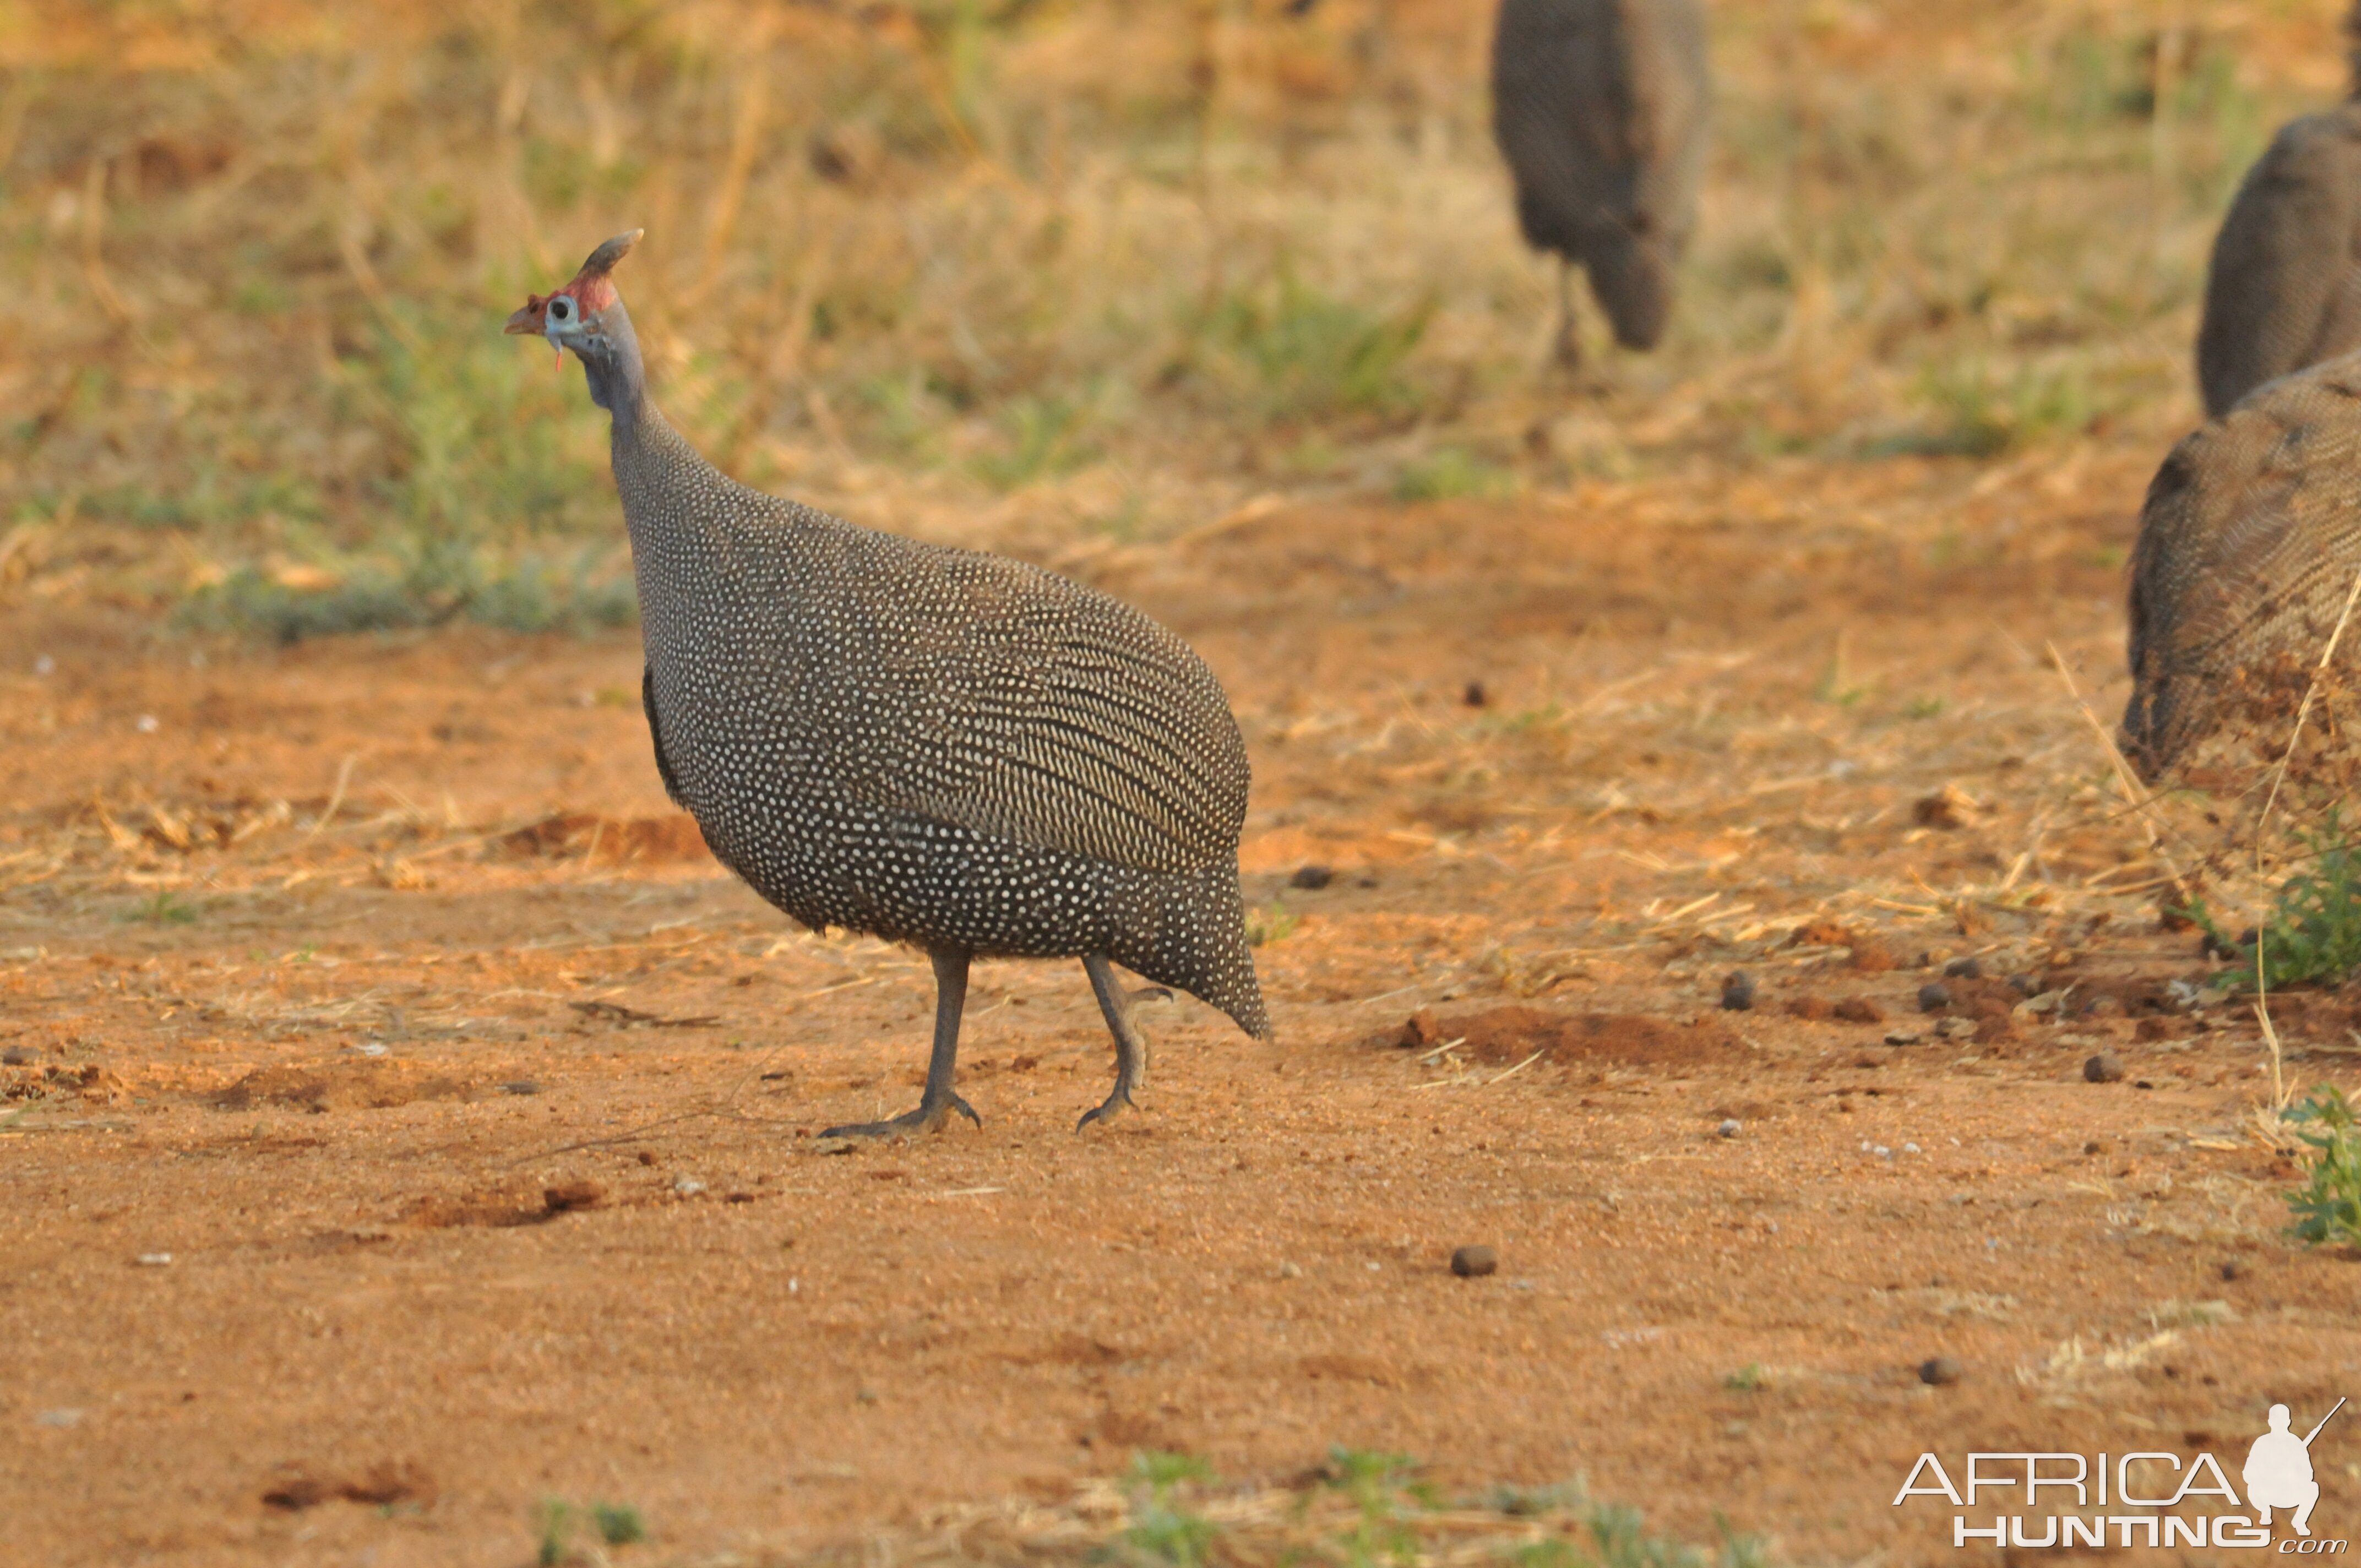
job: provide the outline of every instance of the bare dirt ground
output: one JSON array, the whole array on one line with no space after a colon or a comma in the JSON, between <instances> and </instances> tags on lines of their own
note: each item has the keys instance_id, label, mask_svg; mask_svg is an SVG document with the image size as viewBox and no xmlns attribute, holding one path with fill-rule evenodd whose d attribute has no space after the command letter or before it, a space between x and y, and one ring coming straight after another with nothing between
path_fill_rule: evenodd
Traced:
<instances>
[{"instance_id":1,"label":"bare dirt ground","mask_svg":"<svg viewBox=\"0 0 2361 1568\"><path fill-rule=\"evenodd\" d=\"M540 1497L629 1500L650 1523L640 1561L756 1562L839 1547L896 1561L1092 1515L1140 1448L1200 1453L1235 1484L1281 1487L1342 1444L1414 1453L1444 1496L1575 1476L1694 1541L1721 1514L1795 1563L1949 1560L1949 1509L1889 1505L1922 1450L2245 1450L2272 1399L2323 1409L2361 1368L2361 1270L2278 1240L2292 1168L2257 1130L2264 1049L2251 1017L2169 1011L2163 982L2203 974L2191 937L2158 928L2158 865L2048 645L2110 726L2122 703L2120 562L2152 455L2096 449L2008 462L1828 465L1588 488L1550 502L1253 510L1168 546L1077 549L1059 563L1163 617L1203 652L1233 693L1257 772L1244 858L1279 1038L1257 1045L1189 1000L1165 1016L1144 1113L1078 1137L1112 1063L1078 965L983 964L971 999L962 1079L983 1128L837 1155L814 1132L915 1100L931 991L912 954L794 930L716 866L663 798L637 707L638 644L457 633L266 650L154 634L134 612L11 607L0 698L0 1509L10 1562L522 1563ZM2347 1003L2315 995L2279 1014L2299 1083L2334 1074L2353 1048ZM2328 1535L2361 1503L2361 1442L2334 1427L2316 1450ZM1971 954L1985 972L1929 1016L1918 988ZM1445 1261L1463 1244L1497 1248L1497 1275L1455 1278ZM1717 1005L1730 970L1756 977L1752 1012ZM2121 1056L2121 1082L2083 1081L2100 1050ZM1962 1376L1929 1387L1915 1368L1942 1354Z\"/></svg>"}]
</instances>

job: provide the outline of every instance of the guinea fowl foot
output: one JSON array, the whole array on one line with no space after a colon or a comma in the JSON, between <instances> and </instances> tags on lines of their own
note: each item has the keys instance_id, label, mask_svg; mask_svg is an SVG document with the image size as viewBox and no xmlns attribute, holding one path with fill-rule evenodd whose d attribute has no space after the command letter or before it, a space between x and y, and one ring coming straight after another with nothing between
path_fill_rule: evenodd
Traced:
<instances>
[{"instance_id":1,"label":"guinea fowl foot","mask_svg":"<svg viewBox=\"0 0 2361 1568\"><path fill-rule=\"evenodd\" d=\"M1583 370L1583 354L1572 280L1573 266L1562 258L1558 271L1559 313L1552 348L1552 363L1558 371L1571 378L1578 378Z\"/></svg>"},{"instance_id":2,"label":"guinea fowl foot","mask_svg":"<svg viewBox=\"0 0 2361 1568\"><path fill-rule=\"evenodd\" d=\"M939 948L929 950L938 987L935 1036L920 1105L914 1111L884 1121L833 1126L820 1133L823 1139L896 1139L916 1132L938 1132L954 1110L980 1128L982 1119L954 1090L957 1045L972 954L965 948Z\"/></svg>"},{"instance_id":3,"label":"guinea fowl foot","mask_svg":"<svg viewBox=\"0 0 2361 1568\"><path fill-rule=\"evenodd\" d=\"M826 1129L818 1135L824 1139L838 1138L883 1140L902 1138L914 1133L939 1131L954 1110L980 1128L982 1124L980 1116L962 1098L953 1094L945 1102L930 1107L924 1104L911 1112L880 1122L842 1124Z\"/></svg>"},{"instance_id":4,"label":"guinea fowl foot","mask_svg":"<svg viewBox=\"0 0 2361 1568\"><path fill-rule=\"evenodd\" d=\"M1551 357L1554 368L1571 377L1580 377L1585 367L1579 335L1572 323L1568 323L1556 334L1554 340Z\"/></svg>"},{"instance_id":5,"label":"guinea fowl foot","mask_svg":"<svg viewBox=\"0 0 2361 1568\"><path fill-rule=\"evenodd\" d=\"M1075 1130L1078 1134L1094 1123L1110 1123L1128 1110L1136 1109L1126 1083L1118 1082L1104 1102L1100 1105L1083 1113L1077 1123Z\"/></svg>"},{"instance_id":6,"label":"guinea fowl foot","mask_svg":"<svg viewBox=\"0 0 2361 1568\"><path fill-rule=\"evenodd\" d=\"M1126 992L1117 981L1105 954L1087 954L1082 959L1116 1048L1117 1070L1111 1092L1101 1105L1083 1114L1076 1124L1077 1135L1094 1123L1111 1122L1126 1110L1136 1108L1133 1092L1144 1086L1151 1046L1137 1016L1142 1004L1170 1004L1174 997L1169 988L1157 986Z\"/></svg>"}]
</instances>

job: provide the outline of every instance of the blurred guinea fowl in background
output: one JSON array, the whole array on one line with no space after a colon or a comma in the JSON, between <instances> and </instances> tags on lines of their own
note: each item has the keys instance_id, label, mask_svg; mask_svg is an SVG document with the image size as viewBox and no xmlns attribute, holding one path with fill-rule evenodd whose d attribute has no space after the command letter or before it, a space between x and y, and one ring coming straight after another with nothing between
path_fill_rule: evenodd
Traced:
<instances>
[{"instance_id":1,"label":"blurred guinea fowl in background","mask_svg":"<svg viewBox=\"0 0 2361 1568\"><path fill-rule=\"evenodd\" d=\"M2347 101L2334 109L2293 120L2282 128L2240 184L2213 247L2197 350L2198 379L2208 416L2219 416L2260 384L2361 347L2361 0L2344 22L2353 82Z\"/></svg>"},{"instance_id":2,"label":"blurred guinea fowl in background","mask_svg":"<svg viewBox=\"0 0 2361 1568\"><path fill-rule=\"evenodd\" d=\"M1561 258L1557 361L1571 368L1581 352L1569 273L1580 264L1621 345L1644 351L1659 342L1672 309L1676 268L1694 227L1712 102L1705 16L1699 0L1502 0L1491 65L1495 136L1513 175L1520 224L1528 244Z\"/></svg>"}]
</instances>

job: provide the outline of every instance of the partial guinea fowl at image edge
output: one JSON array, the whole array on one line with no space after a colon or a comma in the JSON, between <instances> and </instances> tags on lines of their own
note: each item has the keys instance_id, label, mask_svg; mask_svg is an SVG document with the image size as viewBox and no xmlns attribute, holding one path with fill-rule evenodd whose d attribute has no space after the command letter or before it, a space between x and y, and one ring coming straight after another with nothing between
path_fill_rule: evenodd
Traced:
<instances>
[{"instance_id":1,"label":"partial guinea fowl at image edge","mask_svg":"<svg viewBox=\"0 0 2361 1568\"><path fill-rule=\"evenodd\" d=\"M865 529L732 481L694 451L648 398L642 356L611 273L642 236L636 230L598 246L572 281L511 315L508 333L540 336L582 361L591 399L611 415L613 468L631 543L646 656L642 695L658 768L670 798L693 815L714 854L769 902L808 928L862 932L926 951L937 980L937 1018L921 1104L901 1117L829 1128L823 1137L875 1137L938 1128L953 1113L981 1121L954 1088L959 1031L973 957L1080 958L1116 1049L1114 1088L1077 1125L1115 1118L1144 1085L1148 1053L1135 1003L1113 965L1201 998L1258 1039L1271 1034L1246 932L1236 860L1251 780L1242 739L1221 685L1192 649L1158 622L1101 592L1026 563Z\"/></svg>"},{"instance_id":2,"label":"partial guinea fowl at image edge","mask_svg":"<svg viewBox=\"0 0 2361 1568\"><path fill-rule=\"evenodd\" d=\"M2129 570L2127 657L2134 686L2121 727L2124 753L2151 783L2179 767L2209 740L2239 740L2266 719L2276 725L2291 718L2332 648L2341 668L2361 656L2361 637L2349 622L2361 580L2361 352L2270 382L2178 443L2149 484Z\"/></svg>"},{"instance_id":3,"label":"partial guinea fowl at image edge","mask_svg":"<svg viewBox=\"0 0 2361 1568\"><path fill-rule=\"evenodd\" d=\"M2256 389L2276 378L2361 348L2361 0L2345 17L2349 78L2346 102L2284 125L2240 182L2213 245L2195 356L2201 392L2208 416L2223 415Z\"/></svg>"}]
</instances>

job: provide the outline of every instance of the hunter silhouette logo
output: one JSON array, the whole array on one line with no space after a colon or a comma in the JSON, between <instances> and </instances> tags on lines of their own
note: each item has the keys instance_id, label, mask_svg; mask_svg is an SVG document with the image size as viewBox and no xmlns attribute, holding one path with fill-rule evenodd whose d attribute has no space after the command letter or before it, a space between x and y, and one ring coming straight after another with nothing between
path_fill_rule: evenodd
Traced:
<instances>
[{"instance_id":1,"label":"hunter silhouette logo","mask_svg":"<svg viewBox=\"0 0 2361 1568\"><path fill-rule=\"evenodd\" d=\"M2347 1550L2346 1541L2313 1539L2310 1520L2323 1491L2314 1474L2313 1443L2347 1402L2341 1398L2308 1431L2298 1434L2286 1404L2269 1406L2267 1430L2249 1445L2241 1475L2246 1498L2214 1454L2148 1451L2090 1455L2055 1451L1970 1452L1957 1483L1935 1453L1922 1453L1893 1501L1897 1508L1915 1497L1942 1497L1957 1510L1951 1522L1954 1547L1988 1541L2000 1548L2194 1547L2269 1549L2287 1555L2339 1555ZM1993 1507L1992 1491L2000 1491L2015 1509L1979 1520L1975 1514ZM2289 1537L2274 1541L2274 1514L2282 1514Z\"/></svg>"},{"instance_id":2,"label":"hunter silhouette logo","mask_svg":"<svg viewBox=\"0 0 2361 1568\"><path fill-rule=\"evenodd\" d=\"M2313 1475L2310 1445L2346 1401L2343 1398L2306 1435L2299 1439L2291 1432L2289 1407L2274 1403L2268 1414L2269 1430L2254 1442L2242 1473L2259 1527L2268 1528L2273 1508L2294 1509L2289 1523L2300 1537L2310 1537L2309 1519L2321 1490Z\"/></svg>"}]
</instances>

